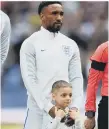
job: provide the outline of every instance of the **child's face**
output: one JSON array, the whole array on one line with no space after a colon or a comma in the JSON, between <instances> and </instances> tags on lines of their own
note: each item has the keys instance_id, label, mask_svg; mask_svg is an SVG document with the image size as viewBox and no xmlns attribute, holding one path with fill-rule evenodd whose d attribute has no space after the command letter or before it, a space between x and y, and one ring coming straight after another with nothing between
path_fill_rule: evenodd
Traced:
<instances>
[{"instance_id":1,"label":"child's face","mask_svg":"<svg viewBox=\"0 0 109 129\"><path fill-rule=\"evenodd\" d=\"M64 109L69 106L70 102L71 104L72 92L72 88L68 87L63 87L65 88L61 88L56 92L52 94L53 99L55 102L57 107Z\"/></svg>"}]
</instances>

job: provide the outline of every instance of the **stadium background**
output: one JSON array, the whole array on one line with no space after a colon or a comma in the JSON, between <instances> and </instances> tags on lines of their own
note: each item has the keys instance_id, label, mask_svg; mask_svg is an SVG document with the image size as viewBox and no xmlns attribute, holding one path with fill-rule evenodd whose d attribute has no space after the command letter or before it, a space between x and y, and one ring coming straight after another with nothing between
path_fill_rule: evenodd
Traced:
<instances>
[{"instance_id":1,"label":"stadium background","mask_svg":"<svg viewBox=\"0 0 109 129\"><path fill-rule=\"evenodd\" d=\"M40 20L37 11L39 3L38 1L29 1L25 2L17 1L3 1L5 2L1 2L1 9L10 17L12 28L10 47L9 53L6 61L2 69L1 84L1 119L2 129L22 129L26 114L26 101L27 99L26 90L23 84L23 82L21 76L19 64L19 52L21 45L25 39L31 35L35 31L39 30L40 26ZM81 1L73 2L74 1L67 2L65 1L61 3L63 3L65 15L64 13L64 23L61 32L76 41L80 49L81 58L83 75L84 79L84 94L86 88L88 72L90 65L90 61L89 59L91 55L97 47L100 44L108 40L108 2L99 1L97 2L93 2L89 1L85 2ZM100 99L99 93L96 100ZM84 109L82 109L83 111L84 113ZM99 89L98 94L100 91Z\"/></svg>"}]
</instances>

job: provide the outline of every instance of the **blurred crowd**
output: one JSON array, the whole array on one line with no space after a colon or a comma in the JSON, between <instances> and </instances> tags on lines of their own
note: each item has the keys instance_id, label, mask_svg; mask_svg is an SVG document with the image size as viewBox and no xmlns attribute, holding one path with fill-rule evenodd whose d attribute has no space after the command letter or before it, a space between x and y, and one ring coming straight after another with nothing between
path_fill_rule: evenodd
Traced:
<instances>
[{"instance_id":1,"label":"blurred crowd","mask_svg":"<svg viewBox=\"0 0 109 129\"><path fill-rule=\"evenodd\" d=\"M21 76L19 62L19 53L21 45L25 39L31 35L31 34L40 29L41 23L37 12L38 6L40 2L36 1L29 1L23 2L13 1L7 2L5 1L1 3L1 9L10 17L11 23L12 28L10 49L7 60L6 61L2 69L2 106L5 107L19 107L26 106L26 92ZM63 26L61 30L61 32L69 37L74 40L75 40L80 49L81 60L84 79L84 84L85 84L84 88L86 88L87 79L89 67L90 67L90 63L89 59L91 55L97 47L100 44L108 40L108 2L102 2L104 1L96 2L90 2L92 1L87 2L79 1L75 2L71 1L67 2L61 2L63 3L64 11L64 21ZM17 102L15 101L18 100Z\"/></svg>"}]
</instances>

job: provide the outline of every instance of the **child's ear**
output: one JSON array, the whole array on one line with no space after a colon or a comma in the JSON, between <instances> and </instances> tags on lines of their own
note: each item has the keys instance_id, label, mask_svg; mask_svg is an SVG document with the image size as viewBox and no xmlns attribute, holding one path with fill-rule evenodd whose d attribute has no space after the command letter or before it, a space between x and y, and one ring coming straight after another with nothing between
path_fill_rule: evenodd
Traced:
<instances>
[{"instance_id":1,"label":"child's ear","mask_svg":"<svg viewBox=\"0 0 109 129\"><path fill-rule=\"evenodd\" d=\"M55 100L55 95L56 94L52 93L52 100L56 101Z\"/></svg>"}]
</instances>

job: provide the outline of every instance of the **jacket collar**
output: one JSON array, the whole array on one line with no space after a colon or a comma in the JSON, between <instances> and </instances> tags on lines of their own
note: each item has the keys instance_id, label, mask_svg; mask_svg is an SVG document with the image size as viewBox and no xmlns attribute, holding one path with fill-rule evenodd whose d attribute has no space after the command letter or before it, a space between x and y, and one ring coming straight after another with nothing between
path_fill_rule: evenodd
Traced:
<instances>
[{"instance_id":1,"label":"jacket collar","mask_svg":"<svg viewBox=\"0 0 109 129\"><path fill-rule=\"evenodd\" d=\"M54 33L49 31L42 26L41 27L41 31L47 39L47 37L50 39L52 39L56 37L59 33L58 31L58 33Z\"/></svg>"}]
</instances>

